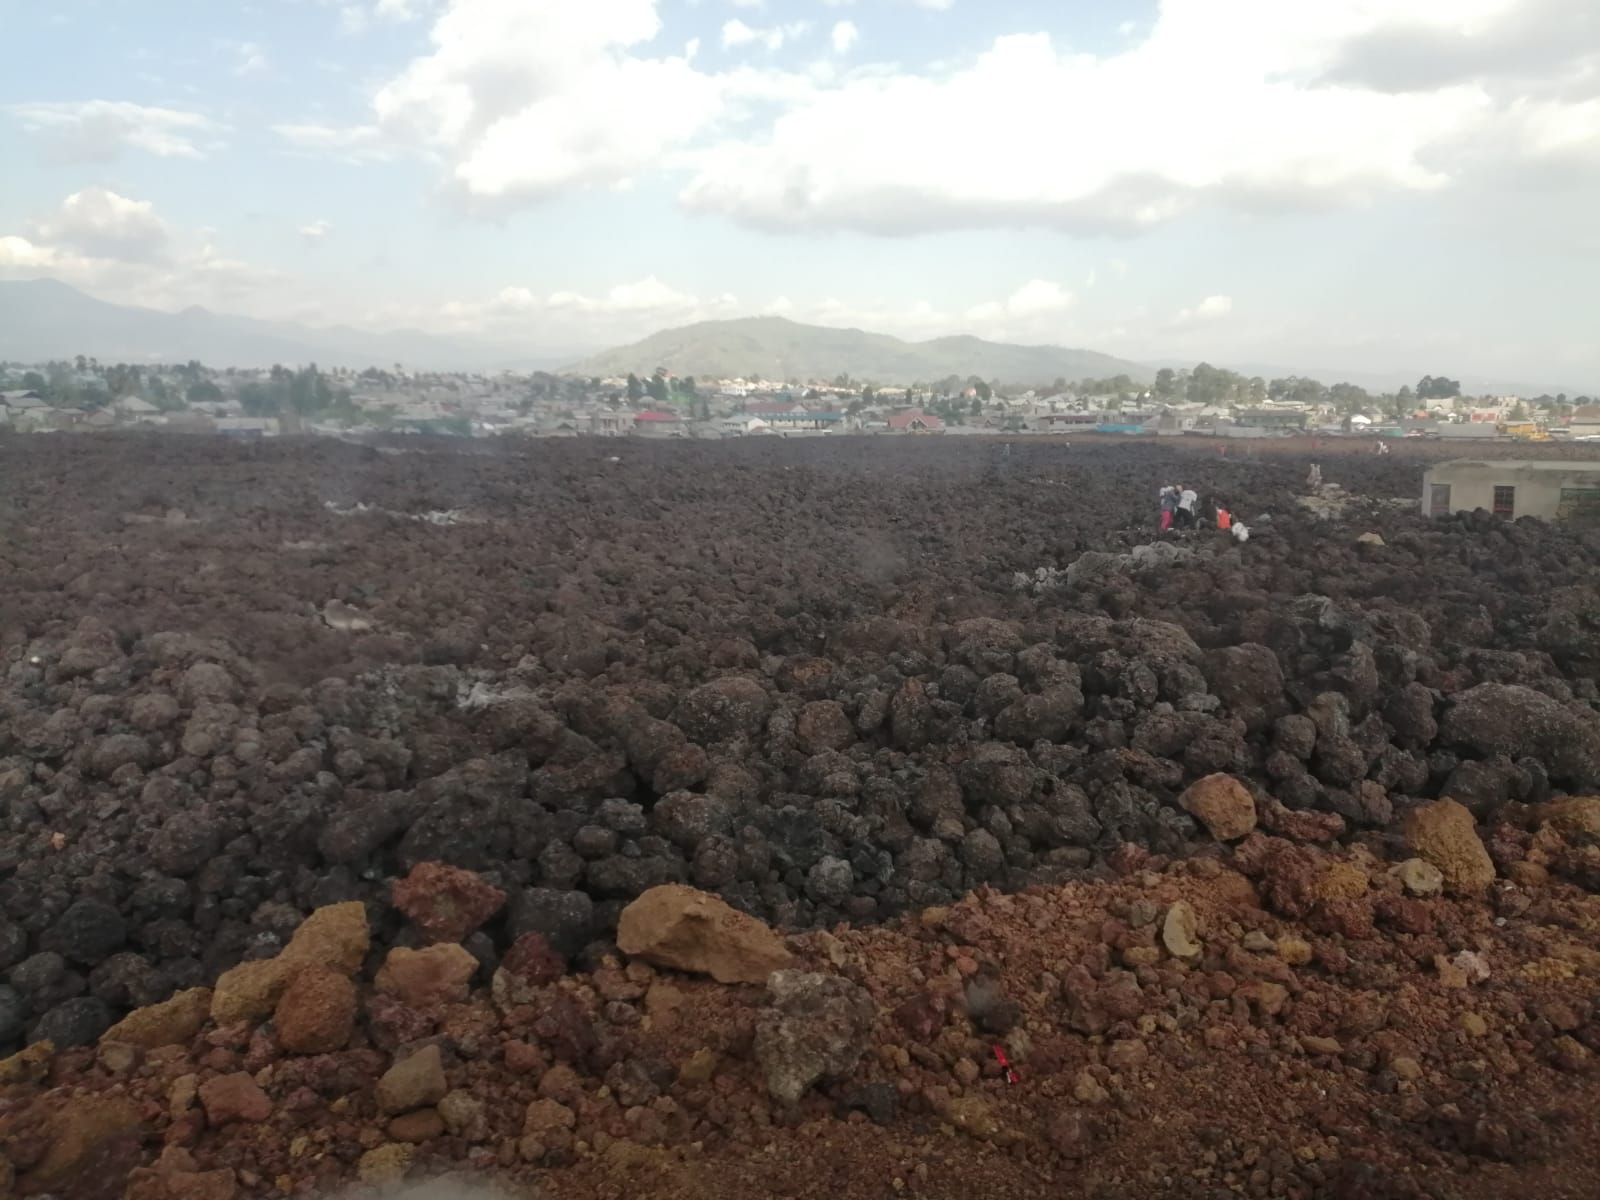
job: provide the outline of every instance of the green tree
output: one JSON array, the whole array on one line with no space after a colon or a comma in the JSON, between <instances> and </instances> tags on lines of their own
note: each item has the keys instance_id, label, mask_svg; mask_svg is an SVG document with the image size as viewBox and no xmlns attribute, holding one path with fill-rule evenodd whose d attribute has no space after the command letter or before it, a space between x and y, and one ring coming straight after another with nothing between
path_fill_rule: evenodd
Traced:
<instances>
[{"instance_id":1,"label":"green tree","mask_svg":"<svg viewBox=\"0 0 1600 1200\"><path fill-rule=\"evenodd\" d=\"M1450 399L1462 395L1459 381L1440 376L1426 375L1420 380L1415 393L1419 399Z\"/></svg>"},{"instance_id":2,"label":"green tree","mask_svg":"<svg viewBox=\"0 0 1600 1200\"><path fill-rule=\"evenodd\" d=\"M645 393L644 385L635 374L630 373L627 378L627 397L630 403L638 403L643 397Z\"/></svg>"},{"instance_id":3,"label":"green tree","mask_svg":"<svg viewBox=\"0 0 1600 1200\"><path fill-rule=\"evenodd\" d=\"M1155 395L1164 400L1176 399L1178 395L1176 372L1170 368L1162 368L1157 373L1154 386Z\"/></svg>"},{"instance_id":4,"label":"green tree","mask_svg":"<svg viewBox=\"0 0 1600 1200\"><path fill-rule=\"evenodd\" d=\"M209 404L223 402L224 394L218 385L208 380L203 380L190 385L186 393L187 402L191 405L199 403Z\"/></svg>"},{"instance_id":5,"label":"green tree","mask_svg":"<svg viewBox=\"0 0 1600 1200\"><path fill-rule=\"evenodd\" d=\"M975 388L977 395L977 400L982 404L986 404L990 402L993 396L993 390L991 385L987 381L980 380L975 384ZM973 411L976 412L980 411L978 407L974 407Z\"/></svg>"},{"instance_id":6,"label":"green tree","mask_svg":"<svg viewBox=\"0 0 1600 1200\"><path fill-rule=\"evenodd\" d=\"M21 383L24 390L38 391L42 394L47 390L48 384L44 376L35 370L30 370L23 375Z\"/></svg>"},{"instance_id":7,"label":"green tree","mask_svg":"<svg viewBox=\"0 0 1600 1200\"><path fill-rule=\"evenodd\" d=\"M670 390L668 380L664 369L658 368L646 386L647 393L656 403L666 405L670 400Z\"/></svg>"},{"instance_id":8,"label":"green tree","mask_svg":"<svg viewBox=\"0 0 1600 1200\"><path fill-rule=\"evenodd\" d=\"M974 416L978 416L982 414L983 408L983 402L981 397L974 397L970 405L970 413Z\"/></svg>"}]
</instances>

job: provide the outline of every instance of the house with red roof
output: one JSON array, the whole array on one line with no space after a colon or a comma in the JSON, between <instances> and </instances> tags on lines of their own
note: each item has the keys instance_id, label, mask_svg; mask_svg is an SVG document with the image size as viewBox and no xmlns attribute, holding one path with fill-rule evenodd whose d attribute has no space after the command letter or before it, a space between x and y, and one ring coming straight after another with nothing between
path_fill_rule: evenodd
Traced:
<instances>
[{"instance_id":1,"label":"house with red roof","mask_svg":"<svg viewBox=\"0 0 1600 1200\"><path fill-rule=\"evenodd\" d=\"M935 433L944 431L944 423L941 418L915 409L892 414L888 419L888 428L890 432L903 433Z\"/></svg>"},{"instance_id":2,"label":"house with red roof","mask_svg":"<svg viewBox=\"0 0 1600 1200\"><path fill-rule=\"evenodd\" d=\"M660 437L684 436L687 431L681 415L677 412L657 410L647 410L634 414L634 433Z\"/></svg>"}]
</instances>

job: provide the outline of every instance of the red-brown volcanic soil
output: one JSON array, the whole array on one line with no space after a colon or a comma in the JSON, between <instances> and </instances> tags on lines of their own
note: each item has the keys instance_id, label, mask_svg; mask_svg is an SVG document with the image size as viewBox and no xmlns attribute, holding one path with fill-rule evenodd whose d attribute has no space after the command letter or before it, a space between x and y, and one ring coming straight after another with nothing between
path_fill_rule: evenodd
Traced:
<instances>
[{"instance_id":1,"label":"red-brown volcanic soil","mask_svg":"<svg viewBox=\"0 0 1600 1200\"><path fill-rule=\"evenodd\" d=\"M1425 463L1462 454L1576 457L1575 447L1401 445L1380 458L1364 442L1021 441L853 438L708 444L223 441L120 437L0 439L0 1058L0 1148L0 1194L174 1198L295 1195L450 1174L524 1194L709 1196L1460 1197L1596 1197L1600 840L1600 532L1416 513ZM617 939L618 914L644 892L670 883L714 895L785 937L797 974L722 984ZM1180 480L1227 504L1252 530L1244 546L1213 530L1155 537L1156 488ZM695 935L713 957L748 952L726 921ZM1313 457L1343 490L1300 505Z\"/></svg>"}]
</instances>

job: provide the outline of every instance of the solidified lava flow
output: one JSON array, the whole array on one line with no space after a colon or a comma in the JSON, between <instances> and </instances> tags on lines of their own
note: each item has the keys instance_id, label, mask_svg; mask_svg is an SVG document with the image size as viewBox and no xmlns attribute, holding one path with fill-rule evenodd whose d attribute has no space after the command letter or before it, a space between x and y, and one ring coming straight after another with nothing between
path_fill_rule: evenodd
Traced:
<instances>
[{"instance_id":1,"label":"solidified lava flow","mask_svg":"<svg viewBox=\"0 0 1600 1200\"><path fill-rule=\"evenodd\" d=\"M1498 1114L1482 1082L1537 1046L1538 1070L1581 1070L1600 1044L1590 996L1599 967L1576 951L1600 929L1600 531L1416 512L1425 450L1380 456L1293 447L1020 442L1009 455L987 438L471 445L423 439L382 447L290 439L253 445L158 437L0 439L0 1058L48 1040L62 1057L56 1082L195 1077L225 1119L170 1114L169 1146L200 1156L151 1177L204 1175L224 1147L201 1135L299 1103L307 1112L341 1094L341 1084L282 1059L285 1015L262 1048L212 1008L185 1069L107 1066L106 1032L126 1016L209 987L239 965L293 960L291 940L314 911L366 914L346 972L282 976L252 1023L293 1008L291 1042L346 1063L366 1131L335 1132L339 1167L302 1171L263 1152L231 1185L246 1195L346 1183L383 1146L446 1145L480 1167L583 1170L618 1140L653 1147L760 1141L686 1096L764 1086L695 1056L709 1052L667 1017L688 996L730 1030L712 1060L760 1062L779 1105L755 1123L797 1154L790 1083L771 1055L796 1012L860 1022L856 1057L823 1047L804 1102L838 1123L842 1155L862 1122L941 1121L1000 1159L1083 1164L1106 1146L1100 1195L1491 1196L1424 1187L1383 1154L1361 1154L1349 1116L1300 1098L1305 1146L1248 1148L1221 1111L1294 1036L1296 1062L1360 1077L1447 1167L1485 1160L1530 1169L1553 1153L1547 1125L1577 1119L1540 1077L1540 1122ZM774 978L770 1007L665 987L662 952L630 962L617 946L621 911L652 888L687 885L786 935L797 964L840 971L838 986ZM1142 1178L1124 1077L1213 1055L1241 1071L1195 1085L1220 1107L1186 1152L1210 1173ZM475 1136L466 1104L386 1107L371 1085L397 1047L444 1038L453 1095L478 1085L519 1089L516 1127ZM1468 1054L1479 1012L1441 1002L1442 1024L1408 992L1407 972L1465 988L1508 985L1494 957L1518 964L1529 1005L1506 1010L1494 1053ZM1157 491L1183 481L1251 529L1243 544L1213 529L1156 535ZM949 1168L944 1184L905 1158L896 1191L1035 1195L989 1175L985 1157ZM662 1169L664 1195L783 1190L757 1171L707 1182L690 1159ZM493 1053L474 1054L448 1021L406 1024L434 1003L482 1004ZM18 1137L12 1168L35 1193L54 1180L43 1145L54 1108ZM989 1111L1008 1088L1034 1086L1034 1127ZM1344 489L1333 503L1303 504L1307 462ZM613 1120L579 1102L586 1086L632 1096ZM317 1020L378 978L355 1026ZM1393 1005L1390 1041L1342 1008ZM1412 1112L1430 1071L1466 1089ZM674 1038L654 1058L593 1030ZM1008 1085L989 1044L1012 1046L1020 1083ZM1235 1034L1211 1034L1205 1014L1233 1014ZM859 1059L886 1077L852 1087ZM493 1006L465 980L496 981Z\"/></svg>"}]
</instances>

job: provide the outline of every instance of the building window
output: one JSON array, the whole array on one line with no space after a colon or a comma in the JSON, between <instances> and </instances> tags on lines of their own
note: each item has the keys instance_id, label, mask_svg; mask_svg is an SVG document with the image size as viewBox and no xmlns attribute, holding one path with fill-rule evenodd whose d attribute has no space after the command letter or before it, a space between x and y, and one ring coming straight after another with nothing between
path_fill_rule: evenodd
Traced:
<instances>
[{"instance_id":1,"label":"building window","mask_svg":"<svg viewBox=\"0 0 1600 1200\"><path fill-rule=\"evenodd\" d=\"M1493 490L1493 515L1513 519L1515 506L1515 486L1495 486Z\"/></svg>"},{"instance_id":2,"label":"building window","mask_svg":"<svg viewBox=\"0 0 1600 1200\"><path fill-rule=\"evenodd\" d=\"M1447 484L1431 484L1429 515L1434 517L1447 516L1451 511L1451 485Z\"/></svg>"}]
</instances>

